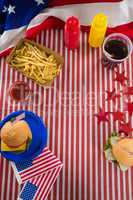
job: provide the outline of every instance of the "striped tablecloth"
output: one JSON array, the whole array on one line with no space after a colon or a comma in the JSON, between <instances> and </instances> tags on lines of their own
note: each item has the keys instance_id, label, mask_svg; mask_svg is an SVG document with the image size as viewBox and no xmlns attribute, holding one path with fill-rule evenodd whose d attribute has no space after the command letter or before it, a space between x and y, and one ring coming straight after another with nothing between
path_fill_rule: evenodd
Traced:
<instances>
[{"instance_id":1,"label":"striped tablecloth","mask_svg":"<svg viewBox=\"0 0 133 200\"><path fill-rule=\"evenodd\" d=\"M109 164L104 158L103 151L103 147L106 140L111 131L118 129L118 124L114 124L112 118L110 124L102 124L98 127L97 120L93 114L97 112L99 106L103 107L106 110L112 110L116 108L112 103L105 101L105 91L114 87L119 90L121 86L113 81L114 76L114 72L108 70L102 67L100 60L101 60L101 49L90 49L87 43L87 33L81 33L81 44L79 50L69 51L65 48L63 41L63 30L52 30L50 31L42 32L36 37L36 41L60 52L65 57L65 65L59 77L55 79L52 87L46 89L37 85L30 80L28 80L19 73L11 69L6 63L6 58L2 58L0 61L0 84L1 100L0 105L2 118L13 111L23 109L31 110L41 116L48 128L48 146L57 156L63 163L64 167L60 175L49 196L49 199L64 200L88 200L133 200L133 169L128 170L126 173L122 173L119 168L112 164ZM0 161L0 200L16 200L20 189L18 186L12 171L11 166L5 159L1 158ZM24 80L28 82L33 92L33 102L26 105L12 103L8 95L8 89L12 83L17 80ZM130 80L130 85L133 85L132 74L133 58L131 58L119 67L120 72L124 69ZM123 109L123 101L119 100L116 104L116 107Z\"/></svg>"}]
</instances>

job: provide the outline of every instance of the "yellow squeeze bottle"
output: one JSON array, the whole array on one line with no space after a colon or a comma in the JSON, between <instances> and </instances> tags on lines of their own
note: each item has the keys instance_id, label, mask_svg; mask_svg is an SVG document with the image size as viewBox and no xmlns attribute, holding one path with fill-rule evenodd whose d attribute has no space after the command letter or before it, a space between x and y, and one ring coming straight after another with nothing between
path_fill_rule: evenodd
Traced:
<instances>
[{"instance_id":1,"label":"yellow squeeze bottle","mask_svg":"<svg viewBox=\"0 0 133 200\"><path fill-rule=\"evenodd\" d=\"M96 15L93 20L91 26L89 37L89 43L91 47L100 47L102 45L105 35L107 28L107 16L102 13L100 13Z\"/></svg>"}]
</instances>

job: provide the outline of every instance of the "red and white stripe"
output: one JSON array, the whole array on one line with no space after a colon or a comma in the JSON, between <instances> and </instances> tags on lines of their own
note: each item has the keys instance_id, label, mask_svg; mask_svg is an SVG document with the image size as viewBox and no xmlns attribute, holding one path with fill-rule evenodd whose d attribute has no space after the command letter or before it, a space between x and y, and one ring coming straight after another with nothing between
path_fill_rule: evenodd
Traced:
<instances>
[{"instance_id":1,"label":"red and white stripe","mask_svg":"<svg viewBox=\"0 0 133 200\"><path fill-rule=\"evenodd\" d=\"M110 124L104 124L99 127L97 123L97 119L92 114L97 113L99 104L100 105L107 110L115 109L111 102L105 102L105 95L100 95L105 93L105 90L110 90L115 86L118 91L119 87L119 83L114 83L114 73L102 67L100 63L101 55L101 49L90 49L87 43L88 33L81 33L81 42L82 44L79 50L69 51L65 48L63 41L63 30L48 30L41 33L37 37L38 42L54 49L56 48L65 58L65 65L60 75L54 82L51 88L46 89L36 85L33 81L29 80L13 70L6 65L6 58L2 58L0 62L1 63L0 74L1 74L0 85L1 96L0 107L2 109L1 118L2 118L14 110L23 109L27 109L35 112L43 118L48 128L48 148L63 162L63 169L60 174L56 184L54 186L51 193L48 198L49 200L70 199L76 200L85 199L97 199L101 200L105 199L110 200L133 200L133 172L131 168L125 175L116 166L105 161L102 153L103 145L111 132L118 129L117 124L114 124L112 118ZM36 98L36 103L43 102L36 107L32 104L25 105L12 103L6 94L8 87L16 80L24 80L28 82L31 88L42 93L37 100ZM8 163L5 159L1 158L0 165L1 172L0 181L0 199L9 200L16 200L19 190L15 177ZM132 77L133 73L132 67L133 63L133 56L120 67L125 69L130 79L130 87L133 83ZM82 114L76 109L75 115L73 112L73 108L71 105L72 97L75 102L75 108L83 103L84 107ZM78 91L81 91L88 95L87 98L82 99L79 92L79 100L74 100L74 97ZM56 104L55 120L53 120L53 108L50 104ZM54 98L54 91L58 92L58 99ZM68 92L68 97L62 98L63 93ZM65 110L63 104L67 102L69 104ZM119 106L121 102L117 102L117 106ZM55 87L55 82L56 80L56 90ZM95 106L89 106L93 104ZM58 42L56 41L58 37ZM88 102L88 107L86 104Z\"/></svg>"},{"instance_id":2,"label":"red and white stripe","mask_svg":"<svg viewBox=\"0 0 133 200\"><path fill-rule=\"evenodd\" d=\"M23 113L21 114L15 118L15 121L14 119L13 124L16 123L21 120L25 118L25 113Z\"/></svg>"},{"instance_id":3,"label":"red and white stripe","mask_svg":"<svg viewBox=\"0 0 133 200\"><path fill-rule=\"evenodd\" d=\"M46 147L44 151L42 152L40 156L39 156L33 160L32 165L33 166L29 167L26 169L19 172L17 170L14 163L12 163L13 168L14 172L16 174L17 180L20 182L18 183L23 183L37 176L39 176L43 174L48 172L49 171L59 167L61 165L62 167L62 164L60 160L55 157L57 156L54 156L52 152Z\"/></svg>"},{"instance_id":4,"label":"red and white stripe","mask_svg":"<svg viewBox=\"0 0 133 200\"><path fill-rule=\"evenodd\" d=\"M57 168L42 175L36 178L31 179L29 182L37 186L38 188L36 193L34 197L34 200L40 200L38 199L44 200L46 199L48 195L51 190L51 189L57 178L62 168L62 165L58 167ZM27 182L26 182L23 187L20 194L19 195L18 199L20 199L21 194L26 185Z\"/></svg>"}]
</instances>

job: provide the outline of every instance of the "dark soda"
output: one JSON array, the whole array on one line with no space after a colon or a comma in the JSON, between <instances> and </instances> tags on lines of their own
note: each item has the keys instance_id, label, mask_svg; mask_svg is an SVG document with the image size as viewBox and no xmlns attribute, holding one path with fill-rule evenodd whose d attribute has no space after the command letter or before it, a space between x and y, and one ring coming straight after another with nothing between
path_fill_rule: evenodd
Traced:
<instances>
[{"instance_id":1,"label":"dark soda","mask_svg":"<svg viewBox=\"0 0 133 200\"><path fill-rule=\"evenodd\" d=\"M120 60L125 58L126 56L127 58L128 53L128 49L126 44L122 41L118 40L109 40L105 45L105 51L109 54L111 55L109 56L113 59Z\"/></svg>"}]
</instances>

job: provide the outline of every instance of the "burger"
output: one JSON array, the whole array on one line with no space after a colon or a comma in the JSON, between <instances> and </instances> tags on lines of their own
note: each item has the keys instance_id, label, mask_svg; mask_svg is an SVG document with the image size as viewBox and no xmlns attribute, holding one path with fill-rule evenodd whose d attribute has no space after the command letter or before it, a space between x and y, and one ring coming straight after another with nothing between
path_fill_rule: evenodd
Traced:
<instances>
[{"instance_id":1,"label":"burger","mask_svg":"<svg viewBox=\"0 0 133 200\"><path fill-rule=\"evenodd\" d=\"M105 146L105 150L104 151L106 159L117 164L121 169L122 171L126 171L129 168L133 166L133 139L131 138L125 138L121 137L117 134L113 134L108 140Z\"/></svg>"},{"instance_id":2,"label":"burger","mask_svg":"<svg viewBox=\"0 0 133 200\"><path fill-rule=\"evenodd\" d=\"M23 152L28 149L29 146L32 140L32 134L29 126L25 120L21 120L16 122L9 121L6 123L4 125L1 129L0 131L1 147L1 151L5 151L10 152L19 153Z\"/></svg>"}]
</instances>

